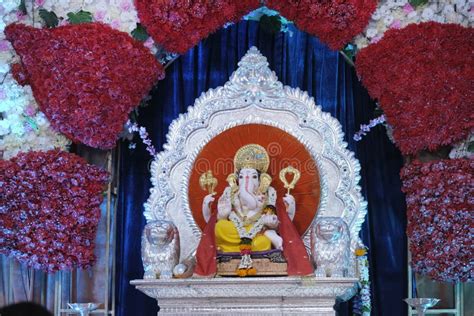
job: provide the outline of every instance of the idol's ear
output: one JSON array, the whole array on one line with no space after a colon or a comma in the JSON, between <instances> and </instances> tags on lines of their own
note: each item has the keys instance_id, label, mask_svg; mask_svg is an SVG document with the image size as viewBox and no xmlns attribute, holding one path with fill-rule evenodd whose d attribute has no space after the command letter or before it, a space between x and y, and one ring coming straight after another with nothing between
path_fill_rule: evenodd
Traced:
<instances>
[{"instance_id":1,"label":"idol's ear","mask_svg":"<svg viewBox=\"0 0 474 316\"><path fill-rule=\"evenodd\" d=\"M230 174L229 174L226 180L228 183L231 189L231 192L234 193L238 191L237 179L237 175L234 173Z\"/></svg>"},{"instance_id":2,"label":"idol's ear","mask_svg":"<svg viewBox=\"0 0 474 316\"><path fill-rule=\"evenodd\" d=\"M272 181L272 178L266 173L261 173L260 178L260 183L259 185L258 192L264 194L266 193Z\"/></svg>"}]
</instances>

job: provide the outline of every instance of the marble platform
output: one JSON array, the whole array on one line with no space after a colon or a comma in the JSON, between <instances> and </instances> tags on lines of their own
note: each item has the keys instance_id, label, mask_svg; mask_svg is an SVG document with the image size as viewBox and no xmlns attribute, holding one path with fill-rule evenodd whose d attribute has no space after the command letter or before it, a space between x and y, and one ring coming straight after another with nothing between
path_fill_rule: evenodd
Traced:
<instances>
[{"instance_id":1,"label":"marble platform","mask_svg":"<svg viewBox=\"0 0 474 316\"><path fill-rule=\"evenodd\" d=\"M162 280L158 279L134 280L130 284L147 295L157 300L160 310L159 315L259 315L263 314L280 315L290 314L332 316L336 315L333 308L337 296L347 299L355 293L356 278L325 278L303 277L250 277L246 278L226 277L200 279L196 278Z\"/></svg>"}]
</instances>

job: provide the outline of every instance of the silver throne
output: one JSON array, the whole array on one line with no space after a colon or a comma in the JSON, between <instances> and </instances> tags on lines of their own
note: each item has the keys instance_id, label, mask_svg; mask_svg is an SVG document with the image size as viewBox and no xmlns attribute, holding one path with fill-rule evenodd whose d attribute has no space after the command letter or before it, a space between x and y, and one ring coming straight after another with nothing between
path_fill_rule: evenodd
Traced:
<instances>
[{"instance_id":1,"label":"silver throne","mask_svg":"<svg viewBox=\"0 0 474 316\"><path fill-rule=\"evenodd\" d=\"M189 277L185 278L132 280L131 284L147 295L156 299L162 314L292 314L335 315L333 308L336 298L348 299L354 294L358 280L354 253L356 248L363 246L359 234L366 212L367 205L360 193L359 180L360 165L344 141L340 123L314 103L314 99L303 91L283 85L269 68L267 59L253 46L238 64L238 68L224 86L204 92L188 110L171 124L164 150L156 156L151 167L152 190L143 212L148 222L171 221L179 232L179 262L192 262L203 231L192 208L190 192L193 169L203 148L219 135L235 127L251 124L270 126L290 135L303 145L314 161L319 177L319 204L300 235L310 259L317 257L312 252L315 247L311 237L313 229L324 217L343 220L348 241L344 251L350 254L344 274L311 276L250 277L246 278L228 277L201 278ZM327 257L331 257L331 249L326 246Z\"/></svg>"}]
</instances>

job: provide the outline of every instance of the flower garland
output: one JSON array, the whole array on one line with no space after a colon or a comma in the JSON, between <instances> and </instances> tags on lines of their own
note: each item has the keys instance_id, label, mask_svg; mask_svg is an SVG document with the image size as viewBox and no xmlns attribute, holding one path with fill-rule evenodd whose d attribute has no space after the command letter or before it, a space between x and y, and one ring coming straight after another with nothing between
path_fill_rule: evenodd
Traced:
<instances>
[{"instance_id":1,"label":"flower garland","mask_svg":"<svg viewBox=\"0 0 474 316\"><path fill-rule=\"evenodd\" d=\"M128 118L129 112L140 103L156 81L164 77L163 68L141 43L130 38L127 34L112 29L105 24L97 23L84 23L86 24L69 25L52 29L38 29L18 24L9 25L4 32L20 55L34 95L42 110L49 119L52 127L76 142L81 142L94 148L109 149L113 147Z\"/></svg>"},{"instance_id":2,"label":"flower garland","mask_svg":"<svg viewBox=\"0 0 474 316\"><path fill-rule=\"evenodd\" d=\"M359 292L355 299L354 304L354 313L358 315L370 316L371 308L370 280L369 273L369 266L366 247L356 249L355 251L357 263L357 267L359 272Z\"/></svg>"},{"instance_id":3,"label":"flower garland","mask_svg":"<svg viewBox=\"0 0 474 316\"><path fill-rule=\"evenodd\" d=\"M356 0L336 1L332 0L328 1L318 1L310 0L294 1L268 0L266 3L268 7L277 10L286 18L293 21L301 29L313 35L317 36L320 40L328 45L331 49L336 50L342 49L353 37L363 31L376 7L378 0L370 0L362 1Z\"/></svg>"},{"instance_id":4,"label":"flower garland","mask_svg":"<svg viewBox=\"0 0 474 316\"><path fill-rule=\"evenodd\" d=\"M403 182L402 191L406 194L408 223L407 234L410 241L410 251L412 255L411 265L416 272L427 275L433 279L448 282L459 282L474 281L474 263L472 249L472 227L474 227L474 218L473 214L474 206L474 160L464 159L454 159L452 160L443 160L425 163L415 161L405 166L401 171L401 177Z\"/></svg>"},{"instance_id":5,"label":"flower garland","mask_svg":"<svg viewBox=\"0 0 474 316\"><path fill-rule=\"evenodd\" d=\"M194 1L152 0L136 0L136 6L140 21L154 40L170 52L184 53L204 38L226 23L236 21L252 10L258 8L261 3L257 0L248 0L234 1L230 0L212 1Z\"/></svg>"},{"instance_id":6,"label":"flower garland","mask_svg":"<svg viewBox=\"0 0 474 316\"><path fill-rule=\"evenodd\" d=\"M255 275L257 272L253 265L251 257L251 245L252 241L255 237L262 229L264 225L262 216L254 223L251 229L247 231L242 220L235 212L231 212L229 218L234 224L238 232L241 239L240 252L241 250L241 261L237 270L237 274L242 277L249 275Z\"/></svg>"},{"instance_id":7,"label":"flower garland","mask_svg":"<svg viewBox=\"0 0 474 316\"><path fill-rule=\"evenodd\" d=\"M354 39L353 43L360 49L377 42L383 37L385 32L390 29L399 29L411 24L432 21L442 23L454 23L466 26L474 26L474 11L471 9L473 5L472 0L450 0L436 1L430 0L427 4L418 6L412 6L408 0L380 0L377 8L373 14L365 30Z\"/></svg>"},{"instance_id":8,"label":"flower garland","mask_svg":"<svg viewBox=\"0 0 474 316\"><path fill-rule=\"evenodd\" d=\"M69 270L75 267L87 268L95 262L94 243L100 212L99 207L103 199L102 193L108 180L107 172L86 163L84 159L72 154L56 150L45 152L36 152L22 153L10 160L0 160L0 212L0 253L13 257L33 268L51 272L59 270Z\"/></svg>"},{"instance_id":9,"label":"flower garland","mask_svg":"<svg viewBox=\"0 0 474 316\"><path fill-rule=\"evenodd\" d=\"M429 23L411 24L403 29L388 31L382 40L360 51L357 56L356 67L358 73L371 96L378 99L388 122L394 128L393 137L403 154L414 154L423 149L434 150L443 145L449 144L465 138L474 127L474 118L472 110L474 72L470 60L474 60L474 29L452 24Z\"/></svg>"}]
</instances>

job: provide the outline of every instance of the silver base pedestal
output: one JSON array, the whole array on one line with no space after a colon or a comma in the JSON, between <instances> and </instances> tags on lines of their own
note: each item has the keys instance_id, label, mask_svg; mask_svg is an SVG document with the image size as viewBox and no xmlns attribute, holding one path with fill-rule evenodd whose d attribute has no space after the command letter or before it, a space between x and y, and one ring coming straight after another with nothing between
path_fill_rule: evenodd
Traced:
<instances>
[{"instance_id":1,"label":"silver base pedestal","mask_svg":"<svg viewBox=\"0 0 474 316\"><path fill-rule=\"evenodd\" d=\"M187 279L155 280L134 280L130 283L147 295L156 299L160 308L160 315L218 315L222 314L229 315L259 315L263 314L282 315L288 314L334 316L335 312L333 308L337 296L349 299L355 292L355 284L358 280L354 278L325 278L303 277L266 277L238 278L218 277L220 278L202 279L193 278Z\"/></svg>"}]
</instances>

